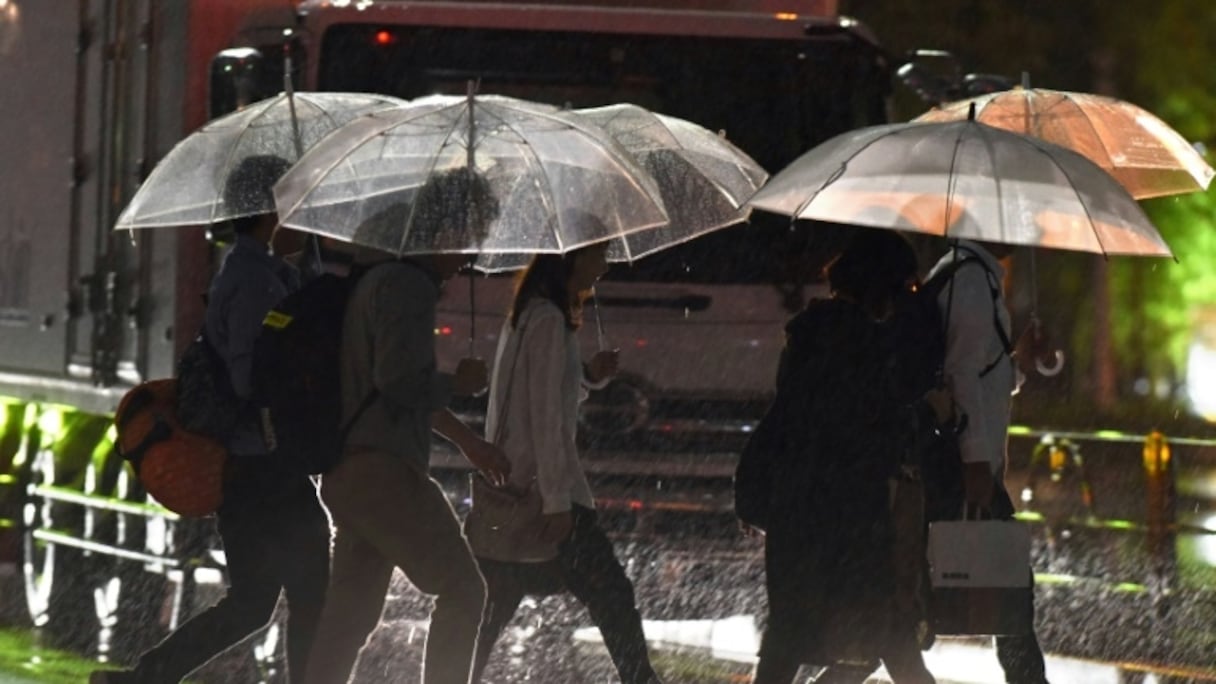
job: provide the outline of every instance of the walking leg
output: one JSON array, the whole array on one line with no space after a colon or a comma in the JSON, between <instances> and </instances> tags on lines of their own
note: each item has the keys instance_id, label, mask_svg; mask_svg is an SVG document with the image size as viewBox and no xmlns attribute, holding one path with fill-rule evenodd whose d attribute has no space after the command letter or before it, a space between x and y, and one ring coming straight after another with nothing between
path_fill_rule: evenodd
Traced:
<instances>
[{"instance_id":1,"label":"walking leg","mask_svg":"<svg viewBox=\"0 0 1216 684\"><path fill-rule=\"evenodd\" d=\"M328 519L313 495L313 500L305 503L305 508L293 508L286 512L294 515L295 522L285 522L283 549L280 565L288 609L286 640L289 682L304 682L307 662L312 649L322 612L329 579L330 532Z\"/></svg>"},{"instance_id":2,"label":"walking leg","mask_svg":"<svg viewBox=\"0 0 1216 684\"><path fill-rule=\"evenodd\" d=\"M161 682L176 682L269 621L281 590L281 585L267 557L265 542L265 525L256 516L220 516L218 527L224 546L227 561L228 587L226 595L216 604L187 622L140 658L135 670L138 681Z\"/></svg>"},{"instance_id":3,"label":"walking leg","mask_svg":"<svg viewBox=\"0 0 1216 684\"><path fill-rule=\"evenodd\" d=\"M477 648L474 660L471 682L480 682L482 675L501 632L513 617L524 595L522 589L509 573L496 569L494 561L482 561L481 570L486 583L486 602L478 634Z\"/></svg>"},{"instance_id":4,"label":"walking leg","mask_svg":"<svg viewBox=\"0 0 1216 684\"><path fill-rule=\"evenodd\" d=\"M790 646L784 636L775 632L771 629L766 629L761 641L753 684L790 684L798 672L802 664L800 658Z\"/></svg>"},{"instance_id":5,"label":"walking leg","mask_svg":"<svg viewBox=\"0 0 1216 684\"><path fill-rule=\"evenodd\" d=\"M570 537L559 547L559 560L565 585L587 608L591 618L599 629L612 659L624 684L644 684L658 680L650 662L640 615L637 609L633 586L616 556L611 542L599 526L594 510L576 505L573 509L574 527Z\"/></svg>"}]
</instances>

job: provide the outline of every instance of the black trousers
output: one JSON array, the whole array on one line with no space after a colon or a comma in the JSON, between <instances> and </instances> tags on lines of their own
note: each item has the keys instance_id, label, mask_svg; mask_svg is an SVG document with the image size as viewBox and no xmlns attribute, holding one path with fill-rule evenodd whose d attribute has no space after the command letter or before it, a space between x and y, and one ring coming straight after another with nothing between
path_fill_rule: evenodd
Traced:
<instances>
[{"instance_id":1,"label":"black trousers","mask_svg":"<svg viewBox=\"0 0 1216 684\"><path fill-rule=\"evenodd\" d=\"M806 650L803 643L787 634L777 633L769 627L762 636L753 684L791 684L805 660ZM891 629L891 638L879 653L879 657L895 684L932 684L933 678L926 668L915 635L915 625L909 618L902 629ZM862 684L879 665L878 659L870 662L843 664L816 663L829 666L814 680L817 684Z\"/></svg>"},{"instance_id":2,"label":"black trousers","mask_svg":"<svg viewBox=\"0 0 1216 684\"><path fill-rule=\"evenodd\" d=\"M472 681L478 683L498 637L514 615L524 595L550 594L567 589L586 607L593 622L599 629L623 684L644 684L657 679L650 663L633 587L615 553L611 542L599 526L594 509L575 505L572 510L573 530L569 538L560 544L557 559L544 563L507 563L478 558L479 565L487 586L487 598L479 634Z\"/></svg>"},{"instance_id":3,"label":"black trousers","mask_svg":"<svg viewBox=\"0 0 1216 684\"><path fill-rule=\"evenodd\" d=\"M1009 684L1047 684L1043 654L1032 627L1030 633L1023 635L1000 636L995 638L995 644L998 660ZM1012 501L1002 482L997 482L992 506L993 518L1000 520L1013 520L1015 511ZM1029 596L1029 613L1033 622L1034 609L1033 591Z\"/></svg>"},{"instance_id":4,"label":"black trousers","mask_svg":"<svg viewBox=\"0 0 1216 684\"><path fill-rule=\"evenodd\" d=\"M285 592L289 611L286 641L290 680L301 681L323 603L329 574L329 522L310 480L297 476L297 481L269 501L227 497L216 518L226 557L228 589L224 598L184 624L141 657L135 669L136 681L159 684L176 682L267 623L271 618L281 592Z\"/></svg>"}]
</instances>

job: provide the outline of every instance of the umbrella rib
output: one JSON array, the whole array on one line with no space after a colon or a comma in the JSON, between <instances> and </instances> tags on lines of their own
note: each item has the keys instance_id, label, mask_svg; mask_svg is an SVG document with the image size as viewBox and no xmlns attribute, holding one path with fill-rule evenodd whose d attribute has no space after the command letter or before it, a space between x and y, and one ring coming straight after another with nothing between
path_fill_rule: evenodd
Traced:
<instances>
[{"instance_id":1,"label":"umbrella rib","mask_svg":"<svg viewBox=\"0 0 1216 684\"><path fill-rule=\"evenodd\" d=\"M1075 107L1088 128L1090 129L1102 150L1107 156L1107 160L1112 169L1117 168L1115 164L1111 149L1108 146L1084 108L1071 99L1065 98L1067 102Z\"/></svg>"},{"instance_id":2,"label":"umbrella rib","mask_svg":"<svg viewBox=\"0 0 1216 684\"><path fill-rule=\"evenodd\" d=\"M265 115L267 111L281 100L276 97L273 101L263 106L261 110L253 113L245 125L237 135L226 156L224 164L222 168L226 170L231 169L233 161L240 147L240 143L255 122L260 118ZM211 200L211 213L209 223L214 223L216 214L218 196ZM236 218L242 215L238 214L229 218Z\"/></svg>"},{"instance_id":3,"label":"umbrella rib","mask_svg":"<svg viewBox=\"0 0 1216 684\"><path fill-rule=\"evenodd\" d=\"M553 214L556 223L553 233L557 245L558 253L564 253L565 247L560 227L560 216L557 215L552 202L554 195L548 174L546 172L540 174L540 178L544 185L545 190L542 194L542 200L547 211ZM549 116L541 112L534 112L540 116L579 131L586 135L585 131L565 119ZM524 133L503 117L498 117L501 123L523 140L528 140ZM540 158L528 144L521 147L527 155L534 160L541 170L545 170L544 165L540 162Z\"/></svg>"},{"instance_id":4,"label":"umbrella rib","mask_svg":"<svg viewBox=\"0 0 1216 684\"><path fill-rule=\"evenodd\" d=\"M384 134L389 127L383 128L377 127L356 143L347 147L347 152L338 157L329 165L316 175L315 179L311 185L299 194L299 198L287 211L282 213L283 218L287 218L297 211L307 198L329 175L333 170L343 163L347 163L349 158L349 150L357 149L371 139ZM392 126L398 125L403 122L398 122Z\"/></svg>"},{"instance_id":5,"label":"umbrella rib","mask_svg":"<svg viewBox=\"0 0 1216 684\"><path fill-rule=\"evenodd\" d=\"M1081 196L1077 186L1068 170L1054 158L1038 139L1029 138L1031 145L1051 162L1062 173L1068 181L1069 188L1076 198L1084 213L1104 259L1109 257L1100 232L1096 228L1096 224L1087 204ZM1077 154L1065 149L1064 152L1071 154Z\"/></svg>"},{"instance_id":6,"label":"umbrella rib","mask_svg":"<svg viewBox=\"0 0 1216 684\"><path fill-rule=\"evenodd\" d=\"M437 151L432 157L425 174L422 176L423 181L415 195L415 201L411 202L410 213L403 227L401 237L396 252L398 256L403 255L408 237L414 225L414 221L418 207L417 198L426 182L432 175L441 155ZM457 130L459 130L460 118L456 117L453 121L443 141L439 146L440 151L446 148ZM451 105L445 109L467 107L467 100L460 103ZM475 144L471 138L468 142L470 149ZM475 169L469 168L470 175ZM472 116L473 112L469 110L468 115ZM440 109L435 111L444 111Z\"/></svg>"},{"instance_id":7,"label":"umbrella rib","mask_svg":"<svg viewBox=\"0 0 1216 684\"><path fill-rule=\"evenodd\" d=\"M1032 132L1031 124L1033 109L1031 104L1033 89L1023 89L1021 92L1023 108L1024 124L1024 133L1028 135L1042 135L1038 132ZM1040 129L1041 124L1039 119L1035 116L1034 120L1036 129Z\"/></svg>"},{"instance_id":8,"label":"umbrella rib","mask_svg":"<svg viewBox=\"0 0 1216 684\"><path fill-rule=\"evenodd\" d=\"M837 169L826 178L823 183L802 202L797 207L791 216L791 224L803 215L802 214L827 187L844 176L848 166L848 162L867 149L872 143L884 136L876 137L876 138L857 150L846 159L841 162Z\"/></svg>"},{"instance_id":9,"label":"umbrella rib","mask_svg":"<svg viewBox=\"0 0 1216 684\"><path fill-rule=\"evenodd\" d=\"M879 141L891 135L897 135L900 131L897 125L889 125L879 134L858 148L844 160L840 164L838 168L826 178L824 182L805 200L799 204L791 215L791 223L803 217L801 215L827 187L841 178L847 170L848 162L855 158Z\"/></svg>"},{"instance_id":10,"label":"umbrella rib","mask_svg":"<svg viewBox=\"0 0 1216 684\"><path fill-rule=\"evenodd\" d=\"M564 117L557 113L536 111L535 115L566 126L581 133L609 151L605 156L623 175L640 180L650 180L653 184L653 179L647 171L634 161L634 156L601 127L597 125L590 125L572 115ZM670 225L671 221L661 196L656 194L659 189L647 187L643 181L641 189L665 220L663 222L631 229L620 234L632 234Z\"/></svg>"},{"instance_id":11,"label":"umbrella rib","mask_svg":"<svg viewBox=\"0 0 1216 684\"><path fill-rule=\"evenodd\" d=\"M694 168L698 168L686 154L694 151L689 148L669 123L662 118L652 113L654 119L671 137L675 142L675 146L670 149L678 154L683 159L687 161ZM715 177L707 173L699 173L700 177L705 180L736 209L741 207L742 203L726 186ZM735 159L728 157L724 159L719 158L736 168L741 176L747 177ZM750 191L754 192L757 189L753 186Z\"/></svg>"},{"instance_id":12,"label":"umbrella rib","mask_svg":"<svg viewBox=\"0 0 1216 684\"><path fill-rule=\"evenodd\" d=\"M952 211L957 181L957 177L955 173L960 149L962 144L962 139L969 127L978 126L974 121L968 121L959 131L954 142L947 179L946 201L943 216L943 224L942 237L949 237ZM999 180L998 182L998 194L999 192Z\"/></svg>"}]
</instances>

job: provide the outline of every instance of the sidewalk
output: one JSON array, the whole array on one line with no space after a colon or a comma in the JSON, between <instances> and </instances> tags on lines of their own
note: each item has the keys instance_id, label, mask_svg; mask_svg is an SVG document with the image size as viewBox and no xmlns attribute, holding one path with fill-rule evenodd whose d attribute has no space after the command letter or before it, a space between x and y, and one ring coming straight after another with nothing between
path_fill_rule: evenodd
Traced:
<instances>
[{"instance_id":1,"label":"sidewalk","mask_svg":"<svg viewBox=\"0 0 1216 684\"><path fill-rule=\"evenodd\" d=\"M718 620L662 621L643 621L647 639L657 651L671 650L697 654L722 662L726 669L737 671L739 665L753 665L760 638L752 616L741 615ZM1101 662L1049 654L1045 657L1048 679L1055 684L1122 684L1141 676L1144 684L1152 684L1167 676L1194 682L1216 682L1216 670L1174 669L1130 663ZM939 638L933 648L925 653L925 662L940 684L1004 684L1005 680L996 658L990 639L958 638ZM574 636L575 641L590 644L602 643L597 628L579 629ZM885 671L880 669L868 682L890 683Z\"/></svg>"}]
</instances>

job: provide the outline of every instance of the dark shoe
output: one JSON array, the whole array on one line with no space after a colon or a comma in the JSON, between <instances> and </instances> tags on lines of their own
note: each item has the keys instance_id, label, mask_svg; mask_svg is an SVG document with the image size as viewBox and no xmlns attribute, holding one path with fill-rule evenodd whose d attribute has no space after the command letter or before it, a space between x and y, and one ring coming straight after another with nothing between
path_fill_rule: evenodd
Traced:
<instances>
[{"instance_id":1,"label":"dark shoe","mask_svg":"<svg viewBox=\"0 0 1216 684\"><path fill-rule=\"evenodd\" d=\"M87 684L137 684L137 679L135 673L130 670L96 670L91 673Z\"/></svg>"}]
</instances>

